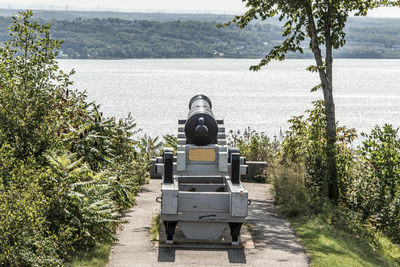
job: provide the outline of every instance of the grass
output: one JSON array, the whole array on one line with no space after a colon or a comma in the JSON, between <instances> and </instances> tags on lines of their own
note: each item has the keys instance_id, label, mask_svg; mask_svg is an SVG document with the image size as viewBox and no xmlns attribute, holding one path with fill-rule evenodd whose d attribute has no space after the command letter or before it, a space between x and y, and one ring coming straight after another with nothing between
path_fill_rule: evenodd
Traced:
<instances>
[{"instance_id":1,"label":"grass","mask_svg":"<svg viewBox=\"0 0 400 267\"><path fill-rule=\"evenodd\" d=\"M253 231L252 225L247 221L246 220L244 224L243 224L251 234Z\"/></svg>"},{"instance_id":2,"label":"grass","mask_svg":"<svg viewBox=\"0 0 400 267\"><path fill-rule=\"evenodd\" d=\"M109 256L111 251L112 243L111 241L110 243L102 244L97 244L94 249L88 252L82 253L79 254L72 259L67 265L69 267L102 267L106 266L109 260Z\"/></svg>"},{"instance_id":3,"label":"grass","mask_svg":"<svg viewBox=\"0 0 400 267\"><path fill-rule=\"evenodd\" d=\"M296 217L289 219L295 229L301 244L305 247L310 258L312 267L349 266L369 266L373 267L378 266L400 266L400 246L392 243L389 239L377 236L377 240L380 244L380 249L375 251L371 247L367 242L353 238L352 236L345 232L330 225L325 221L317 217Z\"/></svg>"},{"instance_id":4,"label":"grass","mask_svg":"<svg viewBox=\"0 0 400 267\"><path fill-rule=\"evenodd\" d=\"M400 266L400 245L396 244L395 244L392 242L387 238L381 235L377 234L377 236L376 238L379 243L381 248L380 250L384 257L390 259L391 261L395 261L395 263L398 264L394 266Z\"/></svg>"},{"instance_id":5,"label":"grass","mask_svg":"<svg viewBox=\"0 0 400 267\"><path fill-rule=\"evenodd\" d=\"M152 241L156 241L158 239L159 233L159 229L161 222L160 215L159 213L152 218L151 227L149 230L149 234L150 233L152 237Z\"/></svg>"}]
</instances>

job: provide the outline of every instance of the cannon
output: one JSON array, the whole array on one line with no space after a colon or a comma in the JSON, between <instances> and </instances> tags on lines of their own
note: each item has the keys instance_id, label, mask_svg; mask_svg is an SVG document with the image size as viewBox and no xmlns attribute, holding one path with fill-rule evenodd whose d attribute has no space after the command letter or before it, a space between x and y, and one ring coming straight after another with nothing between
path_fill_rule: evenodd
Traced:
<instances>
[{"instance_id":1,"label":"cannon","mask_svg":"<svg viewBox=\"0 0 400 267\"><path fill-rule=\"evenodd\" d=\"M177 150L175 156L173 148L165 147L162 156L157 158L156 165L156 172L162 174L161 205L161 219L165 227L167 244L172 244L176 226L180 228L187 239L194 240L218 240L227 227L231 230L231 245L239 245L241 227L247 215L248 201L248 193L241 183L240 176L248 173L245 158L240 156L240 151L236 148L228 147L225 134L224 120L216 120L212 111L212 103L206 95L196 95L189 101L189 112L187 118L178 120Z\"/></svg>"}]
</instances>

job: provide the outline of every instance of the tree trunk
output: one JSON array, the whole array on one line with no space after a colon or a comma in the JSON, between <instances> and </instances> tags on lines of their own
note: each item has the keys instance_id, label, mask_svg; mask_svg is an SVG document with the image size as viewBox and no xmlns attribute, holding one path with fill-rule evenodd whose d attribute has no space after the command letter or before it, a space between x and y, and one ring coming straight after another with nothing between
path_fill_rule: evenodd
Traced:
<instances>
[{"instance_id":1,"label":"tree trunk","mask_svg":"<svg viewBox=\"0 0 400 267\"><path fill-rule=\"evenodd\" d=\"M318 42L318 36L312 12L311 4L307 9L308 23L308 30L311 41L311 46L318 69L319 76L321 81L326 109L326 119L327 141L327 145L326 152L329 181L327 181L328 187L328 197L335 203L338 198L337 164L336 161L336 150L335 146L336 140L336 130L335 107L333 98L332 69L333 58L332 57L332 49L330 29L330 22L329 17L325 18L326 27L325 32L325 41L326 51L325 66L324 64L321 51Z\"/></svg>"},{"instance_id":2,"label":"tree trunk","mask_svg":"<svg viewBox=\"0 0 400 267\"><path fill-rule=\"evenodd\" d=\"M329 182L329 187L328 196L335 204L337 201L339 196L338 189L338 176L337 172L336 151L336 125L335 110L335 106L333 98L333 59L332 55L331 32L331 22L329 12L329 8L325 20L326 29L325 30L325 40L326 54L325 58L326 64L326 75L327 77L326 86L324 90L324 97L326 105L327 134L327 149L328 171L330 179Z\"/></svg>"}]
</instances>

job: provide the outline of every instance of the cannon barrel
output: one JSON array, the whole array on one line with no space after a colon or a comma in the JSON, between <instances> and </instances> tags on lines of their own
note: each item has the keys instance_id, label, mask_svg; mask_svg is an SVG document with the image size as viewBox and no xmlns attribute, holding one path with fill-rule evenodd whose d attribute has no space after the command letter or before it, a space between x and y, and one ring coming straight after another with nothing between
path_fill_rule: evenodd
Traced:
<instances>
[{"instance_id":1,"label":"cannon barrel","mask_svg":"<svg viewBox=\"0 0 400 267\"><path fill-rule=\"evenodd\" d=\"M212 105L210 100L207 96L203 95L196 95L190 100L189 105L189 113L186 121L185 128L186 139L188 144L194 144L200 146L204 146L210 144L216 143L217 139L218 129L218 125L212 112Z\"/></svg>"}]
</instances>

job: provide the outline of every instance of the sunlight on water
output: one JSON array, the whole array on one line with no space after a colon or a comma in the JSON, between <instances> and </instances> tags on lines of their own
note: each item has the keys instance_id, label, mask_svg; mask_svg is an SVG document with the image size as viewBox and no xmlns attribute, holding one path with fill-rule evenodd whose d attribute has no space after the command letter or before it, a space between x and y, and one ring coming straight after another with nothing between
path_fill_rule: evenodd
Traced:
<instances>
[{"instance_id":1,"label":"sunlight on water","mask_svg":"<svg viewBox=\"0 0 400 267\"><path fill-rule=\"evenodd\" d=\"M61 67L67 71L73 68L77 71L73 78L76 88L87 91L89 98L101 104L103 112L109 116L124 117L131 111L139 127L152 136L170 133L177 134L177 118L186 118L190 98L196 94L206 94L213 101L213 111L217 119L224 119L227 129L243 129L248 126L259 131L265 131L269 136L277 135L288 127L287 120L296 115L302 115L303 111L312 107L310 102L322 98L322 92L311 93L310 89L318 83L318 76L304 70L308 65L312 64L313 60L289 60L273 63L259 72L250 72L247 67L259 61L244 59L134 59L130 60L60 60ZM400 60L339 59L334 62L334 94L339 124L355 128L359 131L368 131L377 124L392 123L397 128L400 124Z\"/></svg>"}]
</instances>

